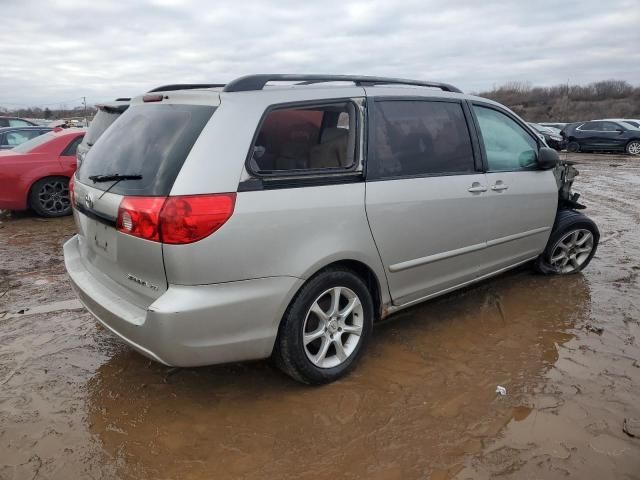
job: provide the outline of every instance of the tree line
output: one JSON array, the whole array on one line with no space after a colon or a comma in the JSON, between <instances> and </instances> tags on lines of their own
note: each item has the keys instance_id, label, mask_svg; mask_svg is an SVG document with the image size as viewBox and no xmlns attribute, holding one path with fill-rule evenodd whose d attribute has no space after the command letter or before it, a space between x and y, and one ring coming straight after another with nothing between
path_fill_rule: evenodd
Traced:
<instances>
[{"instance_id":1,"label":"tree line","mask_svg":"<svg viewBox=\"0 0 640 480\"><path fill-rule=\"evenodd\" d=\"M0 115L6 115L27 118L53 120L70 118L83 117L85 116L85 111L84 107L63 108L65 107L54 108L44 107L46 108L39 107L17 108L11 109L0 106ZM97 111L95 107L91 106L87 106L86 111L86 116L91 119Z\"/></svg>"},{"instance_id":2,"label":"tree line","mask_svg":"<svg viewBox=\"0 0 640 480\"><path fill-rule=\"evenodd\" d=\"M492 99L507 106L528 121L535 122L575 122L600 118L640 118L640 88L622 80L605 80L584 85L574 85L564 84L546 87L533 86L528 82L510 82L489 91L481 92L479 96Z\"/></svg>"}]
</instances>

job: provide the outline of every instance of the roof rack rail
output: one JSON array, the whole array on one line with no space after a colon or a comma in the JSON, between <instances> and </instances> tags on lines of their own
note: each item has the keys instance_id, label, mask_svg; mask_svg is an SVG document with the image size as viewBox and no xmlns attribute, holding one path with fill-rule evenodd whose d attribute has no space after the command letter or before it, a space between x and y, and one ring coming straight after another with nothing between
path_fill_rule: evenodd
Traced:
<instances>
[{"instance_id":1,"label":"roof rack rail","mask_svg":"<svg viewBox=\"0 0 640 480\"><path fill-rule=\"evenodd\" d=\"M177 90L201 89L206 88L213 88L224 87L226 84L221 84L173 84L161 86L148 91L147 93L157 92L161 92Z\"/></svg>"},{"instance_id":2,"label":"roof rack rail","mask_svg":"<svg viewBox=\"0 0 640 480\"><path fill-rule=\"evenodd\" d=\"M238 92L245 91L262 90L269 81L287 81L300 82L300 84L310 84L326 82L352 82L358 86L370 86L388 84L408 85L437 88L449 92L463 93L460 89L452 85L443 83L385 77L367 76L337 75L318 75L296 74L258 74L240 77L224 85L223 92Z\"/></svg>"}]
</instances>

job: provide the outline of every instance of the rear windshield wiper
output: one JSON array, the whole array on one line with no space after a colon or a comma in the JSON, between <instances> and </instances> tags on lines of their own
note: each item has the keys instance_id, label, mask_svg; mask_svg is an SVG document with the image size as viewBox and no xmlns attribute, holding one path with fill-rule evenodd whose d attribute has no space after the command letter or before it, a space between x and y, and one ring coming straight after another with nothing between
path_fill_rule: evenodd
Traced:
<instances>
[{"instance_id":1,"label":"rear windshield wiper","mask_svg":"<svg viewBox=\"0 0 640 480\"><path fill-rule=\"evenodd\" d=\"M142 175L122 175L115 173L117 174L113 174L97 175L89 176L88 178L95 183L106 182L110 181L133 180L140 180L143 178Z\"/></svg>"}]
</instances>

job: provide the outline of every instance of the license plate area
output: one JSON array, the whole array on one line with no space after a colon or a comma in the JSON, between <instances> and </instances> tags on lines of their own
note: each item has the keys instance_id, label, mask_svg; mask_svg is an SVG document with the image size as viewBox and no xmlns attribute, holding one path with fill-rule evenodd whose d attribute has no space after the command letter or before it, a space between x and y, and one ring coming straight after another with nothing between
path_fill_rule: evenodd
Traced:
<instances>
[{"instance_id":1,"label":"license plate area","mask_svg":"<svg viewBox=\"0 0 640 480\"><path fill-rule=\"evenodd\" d=\"M90 249L98 255L115 263L117 256L117 233L114 228L101 223L93 219L88 219L86 237L86 241Z\"/></svg>"}]
</instances>

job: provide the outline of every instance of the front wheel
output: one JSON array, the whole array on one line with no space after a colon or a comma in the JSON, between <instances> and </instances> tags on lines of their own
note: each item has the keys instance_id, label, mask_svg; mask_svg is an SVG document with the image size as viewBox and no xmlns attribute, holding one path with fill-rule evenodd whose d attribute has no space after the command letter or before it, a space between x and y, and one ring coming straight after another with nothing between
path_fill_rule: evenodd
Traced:
<instances>
[{"instance_id":1,"label":"front wheel","mask_svg":"<svg viewBox=\"0 0 640 480\"><path fill-rule=\"evenodd\" d=\"M588 217L573 210L563 210L558 213L555 224L545 250L534 262L534 268L539 272L545 274L573 274L582 271L590 262L596 252L599 240L599 231L595 223Z\"/></svg>"},{"instance_id":2,"label":"front wheel","mask_svg":"<svg viewBox=\"0 0 640 480\"><path fill-rule=\"evenodd\" d=\"M626 147L626 152L631 155L640 155L640 141L636 140L629 142Z\"/></svg>"},{"instance_id":3,"label":"front wheel","mask_svg":"<svg viewBox=\"0 0 640 480\"><path fill-rule=\"evenodd\" d=\"M274 351L274 359L279 368L298 381L310 384L320 384L332 382L347 374L354 366L365 350L372 329L374 310L371 295L366 285L359 276L348 270L326 270L311 278L300 290L288 308L281 323Z\"/></svg>"}]
</instances>

